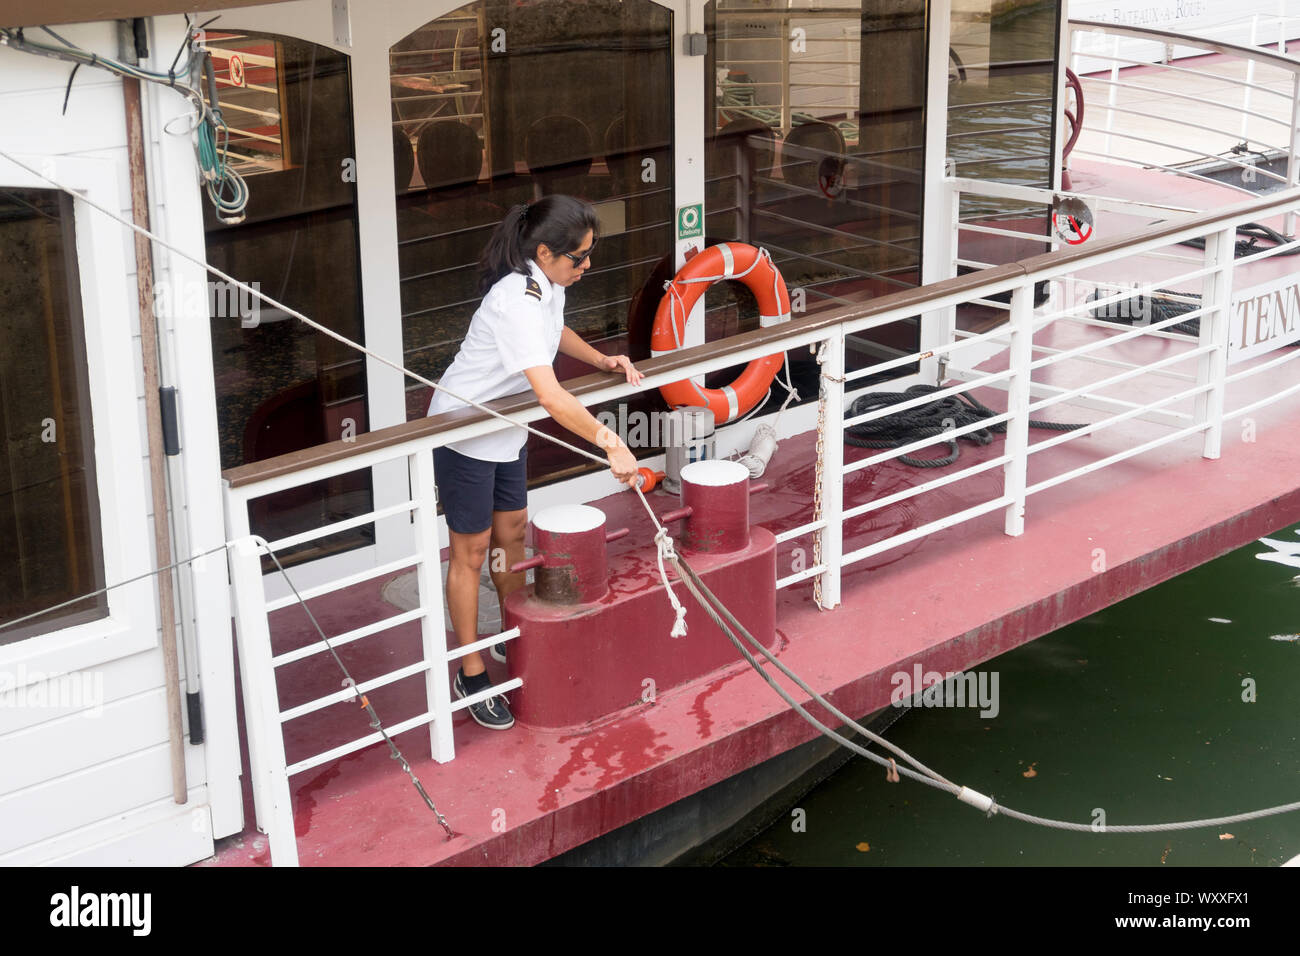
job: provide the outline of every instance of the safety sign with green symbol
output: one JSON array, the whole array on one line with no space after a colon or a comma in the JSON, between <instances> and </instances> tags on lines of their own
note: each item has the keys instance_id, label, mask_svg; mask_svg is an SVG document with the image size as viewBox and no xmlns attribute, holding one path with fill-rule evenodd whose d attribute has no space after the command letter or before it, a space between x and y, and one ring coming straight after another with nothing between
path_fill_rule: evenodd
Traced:
<instances>
[{"instance_id":1,"label":"safety sign with green symbol","mask_svg":"<svg viewBox=\"0 0 1300 956\"><path fill-rule=\"evenodd\" d=\"M682 240L703 236L703 203L697 203L692 205L681 207L677 210L677 239Z\"/></svg>"}]
</instances>

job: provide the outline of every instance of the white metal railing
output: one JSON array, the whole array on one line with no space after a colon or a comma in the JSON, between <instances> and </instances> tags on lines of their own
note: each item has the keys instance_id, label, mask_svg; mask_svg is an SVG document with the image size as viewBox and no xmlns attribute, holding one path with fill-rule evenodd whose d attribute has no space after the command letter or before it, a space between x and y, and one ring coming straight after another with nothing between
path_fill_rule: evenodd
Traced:
<instances>
[{"instance_id":1,"label":"white metal railing","mask_svg":"<svg viewBox=\"0 0 1300 956\"><path fill-rule=\"evenodd\" d=\"M522 686L522 679L514 678L453 702L448 674L450 664L468 654L518 637L517 627L451 650L446 647L440 554L436 518L432 448L445 443L439 435L432 441L415 442L313 468L287 479L225 489L230 568L257 827L267 834L274 865L297 865L297 855L289 778L384 740L379 730L287 763L282 729L286 723L331 706L354 704L359 694L409 678L424 676L426 705L420 713L385 728L390 736L428 725L433 759L443 762L453 759L452 714L489 697ZM249 533L249 502L266 494L390 462L405 463L412 499L268 543ZM398 515L409 515L414 525L414 550L406 556L271 601L267 597L262 568L262 556ZM388 616L291 650L272 655L269 614L342 591L363 582L392 576L411 567L417 574L419 607ZM417 622L420 628L419 660L281 711L276 671L285 666Z\"/></svg>"},{"instance_id":2,"label":"white metal railing","mask_svg":"<svg viewBox=\"0 0 1300 956\"><path fill-rule=\"evenodd\" d=\"M1229 319L1241 302L1231 294L1241 268L1300 248L1297 240L1239 260L1235 258L1236 228L1244 223L1281 216L1300 208L1300 189L1277 194L1265 208L1251 203L1184 229L1167 226L1150 237L1072 257L1061 267L1046 266L926 304L927 309L949 322L944 344L846 374L843 365L842 337L885 325L917 312L915 306L842 323L825 343L823 378L841 389L864 376L941 355L948 359L947 374L958 382L939 391L848 418L829 414L823 447L843 451L843 429L944 397L990 387L1006 391L1006 411L978 422L840 465L823 460L823 510L818 520L782 534L781 542L816 532L822 539L820 554L842 554L841 568L997 510L1003 510L1006 534L1023 533L1027 498L1190 436L1200 435L1202 457L1219 458L1224 423L1300 393L1300 381L1225 411L1228 387L1300 359L1300 348L1288 348L1268 360L1247 359L1229 376ZM843 476L1001 422L1007 425L1003 453L879 499L855 503L844 500ZM1001 466L1004 481L996 494L913 529L843 552L843 521L906 500ZM1135 419L1165 427L1164 432L1030 484L1027 468L1033 456ZM1162 285L1199 283L1200 307L1188 312L1126 328L1091 317L1094 311L1137 295L1152 296ZM1100 267L1178 247L1190 239L1207 240L1196 266L1139 284L1113 284L1094 278ZM1087 408L1108 413L1080 428L1030 443L1029 420L1066 403L1073 409ZM956 307L983 302L1010 291L1009 322L978 335L956 329ZM821 574L824 608L834 607L838 599L838 569L824 557L813 568L777 581L782 588ZM1083 344L1049 349L1034 340L1049 329L1064 324L1082 331ZM1102 393L1141 378L1177 382L1154 395L1121 397ZM1123 359L1125 343L1160 338L1162 357L1147 361ZM1038 379L1042 371L1064 367L1083 382L1068 388ZM1042 310L1033 308L1034 286L1046 280L1053 294ZM1168 330L1191 319L1201 320L1196 339ZM1005 366L990 370L976 366L996 351L1005 355ZM1300 332L1278 335L1278 348L1297 342ZM1190 402L1190 410L1178 413L1167 406ZM996 194L1027 189L997 185ZM964 365L959 362L967 349L977 356ZM982 189L990 184L962 182L969 189ZM1166 254L1161 263L1191 258ZM1191 372L1170 372L1177 365L1191 365ZM1299 306L1291 326L1300 326ZM1294 295L1300 302L1300 277Z\"/></svg>"},{"instance_id":3,"label":"white metal railing","mask_svg":"<svg viewBox=\"0 0 1300 956\"><path fill-rule=\"evenodd\" d=\"M1157 169L1250 194L1260 191L1249 186L1270 184L1279 189L1300 183L1296 127L1300 122L1300 59L1282 53L1210 39L1089 21L1069 21L1071 59L1076 71L1089 70L1079 77L1085 93L1084 132L1071 155ZM1163 63L1121 54L1123 43L1146 39L1164 45ZM1240 183L1205 176L1197 167L1205 164L1239 169ZM1214 61L1169 62L1175 47L1193 54L1218 54ZM1213 84L1212 93L1196 88L1199 83ZM1285 231L1290 232L1295 223L1288 218ZM1261 167L1276 163L1281 172ZM1262 36L1256 28L1251 42Z\"/></svg>"},{"instance_id":4,"label":"white metal railing","mask_svg":"<svg viewBox=\"0 0 1300 956\"><path fill-rule=\"evenodd\" d=\"M1300 358L1300 348L1237 364L1229 375L1228 322L1237 267L1269 256L1234 259L1235 229L1244 222L1279 217L1300 208L1300 189L1292 189L1215 213L1179 217L1121 243L1099 244L1092 253L1072 251L944 285L792 323L780 338L751 334L720 353L705 346L689 350L668 370L651 369L639 389L616 383L582 392L583 404L593 405L782 351L811 345L819 351L826 409L823 438L821 513L779 536L782 543L813 534L814 566L777 580L782 589L814 578L821 607L838 605L842 567L1000 509L1008 535L1023 532L1028 497L1184 438L1200 435L1202 456L1219 457L1223 423L1299 393L1300 384L1288 385L1261 399L1247 396L1229 410L1230 388ZM477 699L521 685L517 678L453 705L447 669L461 655L519 635L513 629L452 651L446 650L432 449L504 427L496 419L472 419L437 432L358 449L330 460L225 485L232 582L257 821L270 838L273 863L297 860L288 777L379 741L373 733L287 764L282 733L285 722L353 698L338 690L286 711L280 709L276 669L326 649L323 642L273 656L267 614L294 601L268 601L261 566L262 543L250 535L248 508L253 499L365 469L404 464L411 498L268 545L275 551L351 527L409 514L413 519L414 549L409 555L301 592L307 601L411 567L418 573L420 608L355 627L330 641L340 647L418 620L422 653L419 661L371 678L371 685L424 675L427 705L423 712L387 729L391 735L429 725L434 759L452 759L451 713ZM1006 411L976 425L951 430L950 437L997 422L1007 424L1002 454L877 500L847 501L843 476L935 443L929 438L844 464L844 428L902 409L903 404L845 419L844 391L866 376L942 357L953 395L993 386L1006 392ZM845 552L844 521L1000 467L1004 477L998 492L957 512ZM1199 282L1201 334L1193 341L1166 331L1187 315L1126 329L1093 319L1091 310L1173 282ZM941 321L937 345L845 373L846 337L914 318L921 310ZM1028 470L1033 455L1135 419L1165 427L1166 431L1031 483ZM1029 417L1066 404L1110 412L1082 429L1030 443ZM1009 293L1009 323L976 335L956 328L956 309ZM1138 256L1160 255L1149 282L1116 292L1096 271ZM1176 385L1154 396L1102 394L1130 381L1162 377ZM1166 352L1157 361L1131 361L1124 344L1158 338ZM1074 328L1083 344L1048 347L1034 339L1052 328ZM957 209L960 188L1001 193L1025 188L951 180L951 209ZM1042 369L1093 376L1078 384L1042 381ZM1042 310L1033 308L1034 287L1048 281L1054 295ZM547 417L535 403L508 418L524 423ZM1180 242L1204 237L1205 252L1194 258ZM1001 351L1006 366L981 370L979 363ZM1193 366L1171 378L1164 374L1183 363ZM1191 402L1186 411L1168 407ZM1089 302L1087 292L1104 292Z\"/></svg>"}]
</instances>

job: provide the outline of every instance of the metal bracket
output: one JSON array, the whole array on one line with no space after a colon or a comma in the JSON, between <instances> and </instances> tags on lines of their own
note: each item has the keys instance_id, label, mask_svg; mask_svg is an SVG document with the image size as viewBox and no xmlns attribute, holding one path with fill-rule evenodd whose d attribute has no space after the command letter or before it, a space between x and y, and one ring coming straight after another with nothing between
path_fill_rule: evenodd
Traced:
<instances>
[{"instance_id":1,"label":"metal bracket","mask_svg":"<svg viewBox=\"0 0 1300 956\"><path fill-rule=\"evenodd\" d=\"M350 20L349 0L332 0L332 11L334 39L338 45L352 47Z\"/></svg>"}]
</instances>

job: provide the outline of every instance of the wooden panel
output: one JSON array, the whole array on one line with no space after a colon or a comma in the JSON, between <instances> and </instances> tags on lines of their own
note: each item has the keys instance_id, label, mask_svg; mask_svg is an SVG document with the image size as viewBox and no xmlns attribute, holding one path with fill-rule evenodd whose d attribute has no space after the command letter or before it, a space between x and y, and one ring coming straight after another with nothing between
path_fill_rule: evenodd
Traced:
<instances>
[{"instance_id":1,"label":"wooden panel","mask_svg":"<svg viewBox=\"0 0 1300 956\"><path fill-rule=\"evenodd\" d=\"M168 746L163 744L68 775L53 781L0 798L0 853L34 845L77 828L109 819L170 797L171 781ZM193 780L202 778L202 748L187 747L187 774Z\"/></svg>"},{"instance_id":2,"label":"wooden panel","mask_svg":"<svg viewBox=\"0 0 1300 956\"><path fill-rule=\"evenodd\" d=\"M166 691L161 687L106 706L101 699L81 713L41 724L27 730L0 738L0 766L5 768L0 780L0 795L9 794L78 770L88 765L120 757L145 748L167 743ZM82 672L92 680L71 688L74 694L95 697L96 672ZM46 683L59 685L60 679Z\"/></svg>"},{"instance_id":3,"label":"wooden panel","mask_svg":"<svg viewBox=\"0 0 1300 956\"><path fill-rule=\"evenodd\" d=\"M184 866L212 856L214 848L210 824L211 814L206 787L192 787L189 792L189 802L183 806L176 805L169 797L127 814L112 818L7 854L0 854L0 866L70 865L81 866Z\"/></svg>"},{"instance_id":4,"label":"wooden panel","mask_svg":"<svg viewBox=\"0 0 1300 956\"><path fill-rule=\"evenodd\" d=\"M80 674L102 674L102 702L106 705L162 686L161 651L156 649L148 653L114 660L95 668L72 673L80 680L85 680ZM70 690L67 696L51 705L47 702L44 706L32 707L25 705L31 698L21 686L0 694L0 746L5 736L51 721L59 720L87 709L88 705L73 699ZM14 669L20 683L30 677L32 672ZM90 679L92 684L99 683L93 675Z\"/></svg>"}]
</instances>

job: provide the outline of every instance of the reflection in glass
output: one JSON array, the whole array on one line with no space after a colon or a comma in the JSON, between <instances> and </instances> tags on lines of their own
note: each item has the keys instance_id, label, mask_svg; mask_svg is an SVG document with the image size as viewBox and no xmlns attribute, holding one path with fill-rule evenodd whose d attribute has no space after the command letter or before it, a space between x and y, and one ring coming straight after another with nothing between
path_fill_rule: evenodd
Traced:
<instances>
[{"instance_id":1,"label":"reflection in glass","mask_svg":"<svg viewBox=\"0 0 1300 956\"><path fill-rule=\"evenodd\" d=\"M1060 9L1059 0L1028 0L1008 8L988 0L954 0L952 9L947 150L955 176L1051 189L1055 102L1054 83ZM960 214L961 221L1045 236L1051 234L1047 205L975 196L962 194ZM966 261L997 265L1050 251L1049 244L1028 239L962 232L958 257ZM968 305L957 310L958 328L979 332L1006 320L1006 309ZM960 272L969 272L974 266L961 266Z\"/></svg>"},{"instance_id":2,"label":"reflection in glass","mask_svg":"<svg viewBox=\"0 0 1300 956\"><path fill-rule=\"evenodd\" d=\"M390 55L404 355L407 366L435 381L452 361L478 303L476 263L490 233L511 206L557 192L578 196L594 203L602 223L600 245L583 280L566 291L566 324L602 352L647 358L650 326L664 280L672 274L671 12L650 0L540 0L525 4L496 0L477 0L425 25L393 46ZM554 479L588 467L589 462L534 438L529 443L530 479ZM428 388L411 386L406 399L409 419L427 414ZM560 380L591 373L591 368L560 355L555 366ZM637 398L628 409L663 409L656 395ZM548 420L537 427L563 432Z\"/></svg>"},{"instance_id":3,"label":"reflection in glass","mask_svg":"<svg viewBox=\"0 0 1300 956\"><path fill-rule=\"evenodd\" d=\"M4 344L0 360L0 520L0 623L11 621L105 586L86 356L71 200L58 190L0 189L0 339ZM102 594L15 628L0 630L0 645L107 615L107 600Z\"/></svg>"},{"instance_id":4,"label":"reflection in glass","mask_svg":"<svg viewBox=\"0 0 1300 956\"><path fill-rule=\"evenodd\" d=\"M301 40L235 32L208 35L224 58L217 88L229 121L237 126L228 147L243 164L250 193L246 221L233 226L219 223L204 203L207 257L214 266L358 342L364 343L359 277L355 175L348 57ZM363 356L248 295L218 284L208 287L222 468L230 468L367 431ZM370 510L370 474L364 471L259 499L250 506L251 530L272 539ZM300 548L299 560L373 540L372 525ZM244 87L232 86L230 57L241 58Z\"/></svg>"},{"instance_id":5,"label":"reflection in glass","mask_svg":"<svg viewBox=\"0 0 1300 956\"><path fill-rule=\"evenodd\" d=\"M814 5L713 0L705 7L708 46L706 97L706 228L709 242L737 240L769 248L790 289L795 313L812 314L919 284L924 126L925 0L840 0ZM753 297L733 282L709 290L707 335L710 339L758 327ZM908 320L849 339L847 361L854 370L917 348L917 320ZM817 395L816 364L805 355L788 355L795 384L805 401ZM775 388L766 406L770 412L785 399L784 389Z\"/></svg>"}]
</instances>

